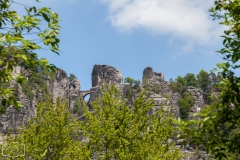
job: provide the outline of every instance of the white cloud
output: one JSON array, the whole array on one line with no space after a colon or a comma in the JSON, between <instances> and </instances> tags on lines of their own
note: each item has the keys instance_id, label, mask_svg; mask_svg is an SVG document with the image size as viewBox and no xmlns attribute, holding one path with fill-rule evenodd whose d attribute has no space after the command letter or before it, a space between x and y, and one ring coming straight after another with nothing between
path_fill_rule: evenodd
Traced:
<instances>
[{"instance_id":1,"label":"white cloud","mask_svg":"<svg viewBox=\"0 0 240 160\"><path fill-rule=\"evenodd\" d=\"M112 25L120 31L131 31L136 28L143 28L156 34L168 34L177 38L185 39L187 41L191 43L196 43L202 45L210 45L214 43L222 33L222 28L217 22L213 21L209 15L208 10L213 4L213 0L172 0L101 0L101 2L107 5L109 9L109 19Z\"/></svg>"}]
</instances>

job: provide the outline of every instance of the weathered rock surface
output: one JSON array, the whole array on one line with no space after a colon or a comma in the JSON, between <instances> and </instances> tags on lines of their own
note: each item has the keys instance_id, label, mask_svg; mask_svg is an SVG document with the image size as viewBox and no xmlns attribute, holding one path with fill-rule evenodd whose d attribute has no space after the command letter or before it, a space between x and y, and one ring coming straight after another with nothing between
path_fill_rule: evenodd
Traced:
<instances>
[{"instance_id":1,"label":"weathered rock surface","mask_svg":"<svg viewBox=\"0 0 240 160\"><path fill-rule=\"evenodd\" d=\"M67 98L67 97L69 93L69 81L67 73L64 70L60 69L55 73L53 84L52 90L53 100L54 104L56 100L56 98L60 98L63 99Z\"/></svg>"},{"instance_id":2,"label":"weathered rock surface","mask_svg":"<svg viewBox=\"0 0 240 160\"><path fill-rule=\"evenodd\" d=\"M168 98L165 98L158 94L154 94L149 96L151 97L149 98L153 98L156 106L154 108L153 107L149 113L149 115L153 115L156 111L160 110L163 105L163 109L167 111L171 110L170 109L170 104L169 100L166 99Z\"/></svg>"},{"instance_id":3,"label":"weathered rock surface","mask_svg":"<svg viewBox=\"0 0 240 160\"><path fill-rule=\"evenodd\" d=\"M179 93L175 93L171 95L170 102L171 104L170 105L172 108L172 112L174 113L174 117L176 118L180 117L180 114L178 101L181 97Z\"/></svg>"},{"instance_id":4,"label":"weathered rock surface","mask_svg":"<svg viewBox=\"0 0 240 160\"><path fill-rule=\"evenodd\" d=\"M190 92L191 92L195 99L195 103L194 104L190 109L189 117L190 119L193 118L193 114L198 112L202 110L205 104L205 103L202 91L193 87L189 87L186 89Z\"/></svg>"},{"instance_id":5,"label":"weathered rock surface","mask_svg":"<svg viewBox=\"0 0 240 160\"><path fill-rule=\"evenodd\" d=\"M120 88L121 88L122 84L122 75L120 70L115 70L117 69L111 66L105 65L94 65L94 67L92 73L92 87L98 86L102 86L100 85L105 83L109 84L113 84Z\"/></svg>"},{"instance_id":6,"label":"weathered rock surface","mask_svg":"<svg viewBox=\"0 0 240 160\"><path fill-rule=\"evenodd\" d=\"M100 89L102 84L113 84L121 90L122 90L122 85L123 81L121 71L111 66L105 65L94 65L94 67L92 73L92 87L90 90L90 95L89 106L93 100L94 101L97 97L101 96L100 95ZM91 109L91 106L90 107Z\"/></svg>"},{"instance_id":7,"label":"weathered rock surface","mask_svg":"<svg viewBox=\"0 0 240 160\"><path fill-rule=\"evenodd\" d=\"M80 81L76 78L75 78L70 82L69 87L69 97L70 95L69 104L70 108L73 108L74 106L75 100L80 98L80 86L81 88L80 84Z\"/></svg>"},{"instance_id":8,"label":"weathered rock surface","mask_svg":"<svg viewBox=\"0 0 240 160\"><path fill-rule=\"evenodd\" d=\"M127 92L127 88L130 88L127 85L122 88L123 84L122 85L123 81L121 72L115 68L111 66L105 65L94 65L92 73L92 87L90 90L80 91L80 81L76 78L69 82L68 75L64 70L60 69L55 73L53 80L48 77L43 77L47 84L52 94L53 102L55 102L57 97L64 99L69 98L69 107L73 108L76 99L83 99L85 95L90 94L90 99L88 104L91 111L91 102L98 98L100 94L101 85L105 83L109 84L113 84L119 88L123 93ZM171 108L176 118L180 117L178 101L181 97L181 95L177 93L173 93L170 87L170 83L164 80L164 74L162 73L154 72L151 67L146 67L143 72L143 79L147 80L151 87L155 89L149 97L153 98L156 106L148 113L152 114L158 110L163 105L166 110ZM0 133L8 132L8 129L16 129L20 128L23 124L27 124L28 119L36 115L36 107L38 100L42 97L41 93L35 94L34 98L31 100L25 95L19 85L18 90L18 98L23 104L19 111L15 110L12 106L7 108L7 114L0 114ZM191 107L190 112L190 118L192 118L193 114L199 111L204 107L205 103L202 91L192 87L188 87L188 91L192 93L195 98L195 104ZM23 73L28 77L32 76L28 72L20 67L16 67L13 74L16 75ZM207 159L207 154L203 151L199 156L200 157L193 156L189 158L186 158L186 160L191 160L196 159L201 160ZM194 149L190 146L187 146L181 150L187 153L194 153ZM157 87L159 87L159 93L156 93Z\"/></svg>"},{"instance_id":9,"label":"weathered rock surface","mask_svg":"<svg viewBox=\"0 0 240 160\"><path fill-rule=\"evenodd\" d=\"M168 102L170 103L169 106L171 106L173 112L176 118L180 116L178 101L179 98L181 98L179 94L177 93L173 93L170 87L170 83L169 82L164 80L164 74L162 73L154 72L152 68L150 67L148 67L144 69L143 74L143 81L146 80L150 85L153 91L154 91L153 93L154 95L156 91L159 90L159 94L162 96L169 98L170 101Z\"/></svg>"},{"instance_id":10,"label":"weathered rock surface","mask_svg":"<svg viewBox=\"0 0 240 160\"><path fill-rule=\"evenodd\" d=\"M41 93L36 94L34 90L33 91L34 95L33 99L30 100L30 98L26 96L26 94L22 91L21 86L18 86L18 98L23 104L23 106L19 109L21 110L17 110L12 107L7 107L7 111L5 115L0 113L0 133L4 133L8 131L8 129L11 129L13 134L15 129L19 129L23 124L27 124L28 119L36 115L36 106L39 99L40 101L42 96ZM69 84L68 76L66 72L64 70L60 69L55 73L53 81L50 77L42 77L45 81L46 82L49 89L51 91L52 97L53 102L55 102L57 97L64 99L67 99L69 94L70 107L74 106L74 100L79 97L80 93L79 95L80 84L79 80L75 79ZM26 77L30 77L32 75L24 69L20 67L16 67L14 70L13 74L16 75L21 74L19 73L26 75ZM15 84L14 81L13 84Z\"/></svg>"},{"instance_id":11,"label":"weathered rock surface","mask_svg":"<svg viewBox=\"0 0 240 160\"><path fill-rule=\"evenodd\" d=\"M151 86L157 88L155 87L160 87L159 89L161 94L166 94L164 95L170 96L172 95L172 91L170 87L170 83L169 82L164 80L164 74L159 72L154 72L152 68L150 67L148 67L144 69L143 74L143 81L146 80L148 81Z\"/></svg>"}]
</instances>

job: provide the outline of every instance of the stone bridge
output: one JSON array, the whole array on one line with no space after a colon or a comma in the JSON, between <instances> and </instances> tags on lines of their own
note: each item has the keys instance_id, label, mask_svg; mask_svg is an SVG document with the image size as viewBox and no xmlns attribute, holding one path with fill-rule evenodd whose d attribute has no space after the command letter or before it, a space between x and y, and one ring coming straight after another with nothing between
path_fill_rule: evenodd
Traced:
<instances>
[{"instance_id":1,"label":"stone bridge","mask_svg":"<svg viewBox=\"0 0 240 160\"><path fill-rule=\"evenodd\" d=\"M88 95L90 94L90 90L83 90L81 91L80 92L80 97L83 99Z\"/></svg>"}]
</instances>

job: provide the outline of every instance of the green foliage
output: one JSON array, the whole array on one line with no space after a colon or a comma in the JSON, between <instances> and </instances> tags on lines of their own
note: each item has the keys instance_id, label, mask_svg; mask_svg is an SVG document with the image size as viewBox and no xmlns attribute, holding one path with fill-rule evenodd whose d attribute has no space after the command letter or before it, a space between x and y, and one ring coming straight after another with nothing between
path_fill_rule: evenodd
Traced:
<instances>
[{"instance_id":1,"label":"green foliage","mask_svg":"<svg viewBox=\"0 0 240 160\"><path fill-rule=\"evenodd\" d=\"M133 85L135 80L134 79L130 77L126 77L124 80L124 83L128 83L132 88Z\"/></svg>"},{"instance_id":2,"label":"green foliage","mask_svg":"<svg viewBox=\"0 0 240 160\"><path fill-rule=\"evenodd\" d=\"M219 92L220 90L220 88L218 86L220 82L221 77L219 74L217 75L213 72L211 72L209 73L203 70L201 70L196 76L192 73L187 73L184 77L180 76L179 76L173 81L171 78L171 88L173 91L174 92L178 92L183 98L183 93L187 91L187 87L191 86L199 89L203 91L203 95L205 100L207 103L211 103L211 96L212 92Z\"/></svg>"},{"instance_id":3,"label":"green foliage","mask_svg":"<svg viewBox=\"0 0 240 160\"><path fill-rule=\"evenodd\" d=\"M77 77L73 74L69 74L71 75L68 77L70 82L75 78Z\"/></svg>"},{"instance_id":4,"label":"green foliage","mask_svg":"<svg viewBox=\"0 0 240 160\"><path fill-rule=\"evenodd\" d=\"M83 114L84 113L84 109L83 104L79 99L76 99L74 104L73 113L79 115L79 116Z\"/></svg>"},{"instance_id":5,"label":"green foliage","mask_svg":"<svg viewBox=\"0 0 240 160\"><path fill-rule=\"evenodd\" d=\"M223 59L227 61L224 63L218 64L218 69L221 73L221 81L219 85L222 92L218 95L218 101L216 101L210 106L204 108L200 113L196 114L200 119L192 121L186 121L186 122L179 120L178 122L181 131L180 136L181 138L194 144L203 147L207 149L208 153L212 154L217 159L240 159L240 79L235 73L240 66L239 63L240 56L239 52L240 48L240 35L239 37L240 29L240 13L239 15L240 1L238 0L218 0L220 1L215 1L215 5L209 10L212 14L213 18L220 20L220 24L225 25L225 29L223 37L223 48L218 52L223 55Z\"/></svg>"},{"instance_id":6,"label":"green foliage","mask_svg":"<svg viewBox=\"0 0 240 160\"><path fill-rule=\"evenodd\" d=\"M187 73L184 78L186 82L186 86L198 87L198 85L196 77L193 73Z\"/></svg>"},{"instance_id":7,"label":"green foliage","mask_svg":"<svg viewBox=\"0 0 240 160\"><path fill-rule=\"evenodd\" d=\"M157 94L161 92L161 88L160 84L156 84L154 87L155 89L155 93L157 93Z\"/></svg>"},{"instance_id":8,"label":"green foliage","mask_svg":"<svg viewBox=\"0 0 240 160\"><path fill-rule=\"evenodd\" d=\"M187 119L189 115L190 109L190 107L194 105L195 101L195 99L193 95L189 92L184 92L183 95L183 97L178 100L180 113L180 117L183 119Z\"/></svg>"},{"instance_id":9,"label":"green foliage","mask_svg":"<svg viewBox=\"0 0 240 160\"><path fill-rule=\"evenodd\" d=\"M29 121L27 126L19 130L19 134L14 137L8 136L5 142L7 144L11 144L12 142L26 145L25 146L25 155L22 159L58 159L84 159L83 155L87 154L87 151L83 151L85 147L84 148L84 144L79 141L78 137L80 136L79 127L79 122L73 117L70 114L67 107L69 103L66 101L61 103L58 99L56 104L51 104L53 103L49 100L41 103L37 106L37 115ZM13 154L13 147L9 147L9 151L4 151L8 154Z\"/></svg>"},{"instance_id":10,"label":"green foliage","mask_svg":"<svg viewBox=\"0 0 240 160\"><path fill-rule=\"evenodd\" d=\"M128 77L124 79L124 83L128 85L125 85L124 90L125 97L131 105L132 103L133 105L133 100L137 94L141 91L141 82L139 80L135 80L129 77Z\"/></svg>"},{"instance_id":11,"label":"green foliage","mask_svg":"<svg viewBox=\"0 0 240 160\"><path fill-rule=\"evenodd\" d=\"M173 116L170 112L166 112L163 107L152 115L149 115L149 111L155 106L153 99L149 99L146 95L147 91L141 91L133 106L127 106L124 98L121 92L115 86L104 86L101 91L101 97L92 103L93 111L90 111L84 102L84 115L86 120L81 122L77 121L70 113L67 107L68 101L62 102L58 99L56 104L52 104L50 100L40 103L37 107L37 115L28 122L28 125L19 130L19 134L14 137L6 136L3 144L8 144L4 149L4 153L11 155L22 153L22 148L18 148L24 145L25 149L25 156L18 157L18 159L92 159L109 159L113 158L120 159L147 159L166 160L164 159L174 160L181 159L183 155L173 142L168 141L175 132L172 120Z\"/></svg>"},{"instance_id":12,"label":"green foliage","mask_svg":"<svg viewBox=\"0 0 240 160\"><path fill-rule=\"evenodd\" d=\"M205 93L207 93L209 90L211 86L211 80L208 73L206 71L202 70L197 74L198 85L200 89L201 87L201 90Z\"/></svg>"},{"instance_id":13,"label":"green foliage","mask_svg":"<svg viewBox=\"0 0 240 160\"><path fill-rule=\"evenodd\" d=\"M86 123L82 122L83 127L82 130L84 135L90 139L87 145L90 152L91 157L95 157L95 159L139 159L174 160L181 159L182 155L172 142L168 142L174 131L174 127L172 125L172 119L173 115L163 110L163 107L152 116L148 115L150 110L155 106L153 99L150 99L145 95L146 91L141 91L135 101L133 106L127 106L123 96L117 88L113 86L103 86L101 92L101 97L91 104L94 111L88 111L87 105L85 107L86 113L85 111Z\"/></svg>"},{"instance_id":14,"label":"green foliage","mask_svg":"<svg viewBox=\"0 0 240 160\"><path fill-rule=\"evenodd\" d=\"M173 92L177 92L182 95L183 95L184 92L186 92L186 80L183 78L185 77L179 76L175 79L176 80L171 83L171 90L172 88Z\"/></svg>"},{"instance_id":15,"label":"green foliage","mask_svg":"<svg viewBox=\"0 0 240 160\"><path fill-rule=\"evenodd\" d=\"M31 103L35 95L37 99L38 98L40 99L38 100L43 100L48 98L50 94L50 90L49 89L46 81L45 78L50 77L52 77L53 80L53 73L48 71L48 69L43 66L38 66L38 67L36 71L32 71L29 77L27 82L22 84L22 90L30 100ZM41 97L38 97L38 95L41 94Z\"/></svg>"},{"instance_id":16,"label":"green foliage","mask_svg":"<svg viewBox=\"0 0 240 160\"><path fill-rule=\"evenodd\" d=\"M13 75L14 67L21 65L34 70L40 65L46 66L49 70L54 71L56 67L48 63L49 62L45 59L38 60L36 52L34 51L42 49L41 45L42 44L38 42L43 42L45 46L49 46L49 49L53 52L59 54L59 49L58 45L60 41L58 38L60 26L59 25L59 18L57 14L53 12L48 8L44 7L39 9L34 6L25 8L26 14L21 18L16 11L11 9L11 5L15 1L5 0L0 0L0 65L0 83L8 83L15 81L21 85L26 81L26 77L23 75ZM0 91L0 95L3 99L2 104L0 111L4 112L7 106L12 105L16 108L19 108L22 104L16 101L16 96L14 96L14 87L2 87ZM38 39L37 42L29 40L26 36L29 35L36 37L32 39ZM46 28L43 27L44 22L46 22Z\"/></svg>"},{"instance_id":17,"label":"green foliage","mask_svg":"<svg viewBox=\"0 0 240 160\"><path fill-rule=\"evenodd\" d=\"M139 80L135 80L129 77L128 77L124 79L124 83L128 83L129 84L131 88L139 90L141 83Z\"/></svg>"}]
</instances>

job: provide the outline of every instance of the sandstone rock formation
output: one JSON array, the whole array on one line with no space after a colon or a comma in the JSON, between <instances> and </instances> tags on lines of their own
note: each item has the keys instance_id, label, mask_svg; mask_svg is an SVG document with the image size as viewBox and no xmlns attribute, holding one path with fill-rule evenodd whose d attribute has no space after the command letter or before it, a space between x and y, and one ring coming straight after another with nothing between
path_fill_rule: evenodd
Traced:
<instances>
[{"instance_id":1,"label":"sandstone rock formation","mask_svg":"<svg viewBox=\"0 0 240 160\"><path fill-rule=\"evenodd\" d=\"M69 81L67 73L63 70L62 69L58 69L58 70L55 74L54 79L52 83L53 83L52 88L53 101L55 104L56 98L60 97L59 98L63 99L67 98L67 97L69 93Z\"/></svg>"},{"instance_id":2,"label":"sandstone rock formation","mask_svg":"<svg viewBox=\"0 0 240 160\"><path fill-rule=\"evenodd\" d=\"M194 104L190 109L189 118L191 119L193 118L193 114L198 112L202 110L205 104L205 103L202 91L193 87L189 87L186 89L190 92L191 92L195 99L195 103Z\"/></svg>"},{"instance_id":3,"label":"sandstone rock formation","mask_svg":"<svg viewBox=\"0 0 240 160\"><path fill-rule=\"evenodd\" d=\"M92 87L98 86L102 86L100 85L105 83L109 84L113 84L120 88L121 88L122 82L122 75L120 70L116 70L114 67L106 65L94 65L94 67L92 73Z\"/></svg>"},{"instance_id":4,"label":"sandstone rock formation","mask_svg":"<svg viewBox=\"0 0 240 160\"><path fill-rule=\"evenodd\" d=\"M170 103L169 106L171 106L171 108L176 118L179 117L180 117L179 107L178 103L178 99L181 98L179 94L177 93L173 93L170 87L170 83L169 82L164 80L164 74L162 73L154 72L152 68L150 67L148 67L144 69L143 74L143 81L147 81L150 85L154 95L156 91L159 90L159 94L162 96L160 97L164 96L166 98L168 98ZM154 96L153 97L155 100Z\"/></svg>"},{"instance_id":5,"label":"sandstone rock formation","mask_svg":"<svg viewBox=\"0 0 240 160\"><path fill-rule=\"evenodd\" d=\"M124 94L128 88L127 84L123 89L123 81L121 72L115 68L111 66L105 65L94 65L92 73L92 87L90 90L80 91L80 81L75 78L70 82L69 81L67 73L64 70L60 69L56 72L53 79L47 77L43 77L47 84L51 92L53 102L55 102L57 97L64 99L69 98L69 107L73 108L76 99L83 99L85 95L90 94L89 107L91 111L91 102L98 98L100 94L101 85L105 83L109 84L113 84L119 88ZM162 73L154 72L151 67L146 67L143 72L143 80L146 80L150 85L153 90L150 97L154 99L156 105L150 112L152 115L155 111L159 110L163 103L165 110L171 108L176 118L180 117L178 101L182 96L178 93L173 93L170 87L170 83L164 80L164 74ZM20 86L18 88L18 98L23 104L19 111L15 110L12 106L7 108L7 114L0 114L0 133L7 132L10 128L14 129L19 128L24 124L27 124L28 119L36 115L36 107L38 100L42 97L41 93L37 93L34 90L35 96L30 100L27 96L22 90ZM203 108L205 104L203 95L202 91L189 86L187 90L193 94L195 98L195 104L191 107L190 112L190 118L192 118L193 114L199 111ZM15 75L22 73L28 77L32 76L30 73L18 66L14 71ZM186 146L188 147L182 149L183 152L192 153L195 151L191 146ZM207 156L204 151L201 155L204 160ZM158 93L155 92L159 89ZM83 119L85 117L80 117Z\"/></svg>"},{"instance_id":6,"label":"sandstone rock formation","mask_svg":"<svg viewBox=\"0 0 240 160\"><path fill-rule=\"evenodd\" d=\"M174 113L174 117L176 118L180 117L180 114L178 101L181 97L179 93L175 93L171 95L170 101L170 105L172 108L172 112Z\"/></svg>"},{"instance_id":7,"label":"sandstone rock formation","mask_svg":"<svg viewBox=\"0 0 240 160\"><path fill-rule=\"evenodd\" d=\"M94 65L94 67L92 73L92 87L90 90L90 98L89 103L90 103L96 99L100 94L100 89L102 84L113 84L121 90L122 90L122 85L123 81L121 71L111 66L105 65Z\"/></svg>"},{"instance_id":8,"label":"sandstone rock formation","mask_svg":"<svg viewBox=\"0 0 240 160\"><path fill-rule=\"evenodd\" d=\"M36 107L38 100L41 100L41 93L36 93L36 92L33 88L34 97L31 99L22 91L21 86L18 86L18 98L23 104L23 106L19 109L21 110L17 110L12 107L11 106L7 108L7 110L6 114L1 114L0 112L0 133L4 133L8 131L8 129L11 129L12 133L14 133L15 129L19 129L23 124L27 124L28 119L36 115ZM69 94L70 107L73 107L74 103L74 100L79 97L80 82L76 79L69 84L68 76L66 72L64 70L60 69L55 73L53 80L49 77L42 77L47 84L50 91L51 91L52 97L53 102L55 103L57 97L64 99L67 99ZM23 73L28 78L32 75L24 69L20 67L16 67L13 74L18 74Z\"/></svg>"},{"instance_id":9,"label":"sandstone rock formation","mask_svg":"<svg viewBox=\"0 0 240 160\"><path fill-rule=\"evenodd\" d=\"M72 108L74 107L75 100L80 98L80 91L79 93L80 89L80 81L76 78L75 78L70 82L69 87L69 97L70 95L69 99L70 97L69 102L69 107Z\"/></svg>"},{"instance_id":10,"label":"sandstone rock formation","mask_svg":"<svg viewBox=\"0 0 240 160\"><path fill-rule=\"evenodd\" d=\"M154 94L149 96L151 97L149 98L153 98L156 106L154 108L153 107L149 113L151 115L153 115L158 109L159 111L162 106L163 104L163 109L167 111L168 113L170 110L170 103L168 99L161 96L162 95L156 94Z\"/></svg>"},{"instance_id":11,"label":"sandstone rock formation","mask_svg":"<svg viewBox=\"0 0 240 160\"><path fill-rule=\"evenodd\" d=\"M170 87L170 83L169 82L164 80L164 74L162 73L154 72L152 68L150 67L148 67L144 69L143 74L143 81L147 81L152 87L159 87L157 86L161 87L158 89L160 89L160 93L163 94L170 96L172 95L172 91Z\"/></svg>"}]
</instances>

